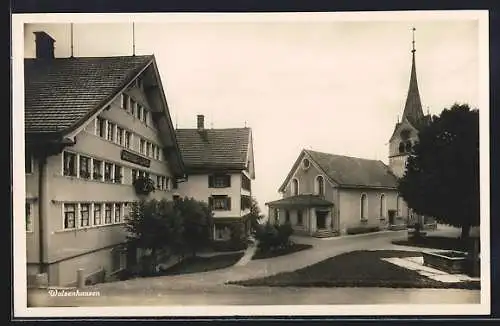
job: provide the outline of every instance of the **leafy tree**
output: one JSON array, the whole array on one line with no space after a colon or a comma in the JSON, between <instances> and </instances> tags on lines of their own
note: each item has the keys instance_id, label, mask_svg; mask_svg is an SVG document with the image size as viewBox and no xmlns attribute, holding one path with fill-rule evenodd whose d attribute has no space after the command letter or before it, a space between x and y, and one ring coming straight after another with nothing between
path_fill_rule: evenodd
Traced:
<instances>
[{"instance_id":1,"label":"leafy tree","mask_svg":"<svg viewBox=\"0 0 500 326\"><path fill-rule=\"evenodd\" d=\"M182 235L182 242L194 257L200 249L209 245L211 238L211 233L213 222L213 215L209 207L206 203L198 201L193 198L186 198L175 200L175 208L182 217L183 230Z\"/></svg>"},{"instance_id":2,"label":"leafy tree","mask_svg":"<svg viewBox=\"0 0 500 326\"><path fill-rule=\"evenodd\" d=\"M413 147L413 151L408 158L405 175L400 179L398 187L401 194L410 207L416 212L423 215L434 216L438 221L462 228L461 238L466 239L471 227L479 225L479 114L477 109L472 110L468 105L455 104L449 109L443 110L440 116L433 116L429 125L424 127L419 134L419 142Z\"/></svg>"},{"instance_id":3,"label":"leafy tree","mask_svg":"<svg viewBox=\"0 0 500 326\"><path fill-rule=\"evenodd\" d=\"M250 211L247 216L247 218L249 218L251 227L254 231L258 229L265 217L261 212L257 201L253 196L251 199Z\"/></svg>"}]
</instances>

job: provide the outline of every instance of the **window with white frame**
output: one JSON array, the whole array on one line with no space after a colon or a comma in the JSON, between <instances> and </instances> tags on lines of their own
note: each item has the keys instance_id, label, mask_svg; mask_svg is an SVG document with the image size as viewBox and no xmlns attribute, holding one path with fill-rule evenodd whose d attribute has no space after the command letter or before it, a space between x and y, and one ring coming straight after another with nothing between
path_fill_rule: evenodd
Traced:
<instances>
[{"instance_id":1,"label":"window with white frame","mask_svg":"<svg viewBox=\"0 0 500 326\"><path fill-rule=\"evenodd\" d=\"M130 148L131 140L131 133L129 131L125 130L124 131L124 147L129 148Z\"/></svg>"},{"instance_id":2,"label":"window with white frame","mask_svg":"<svg viewBox=\"0 0 500 326\"><path fill-rule=\"evenodd\" d=\"M90 226L90 204L86 203L82 203L81 205L80 203L80 227L86 227Z\"/></svg>"},{"instance_id":3,"label":"window with white frame","mask_svg":"<svg viewBox=\"0 0 500 326\"><path fill-rule=\"evenodd\" d=\"M145 109L144 108L143 115L143 121L147 126L148 122L148 114L149 112Z\"/></svg>"},{"instance_id":4,"label":"window with white frame","mask_svg":"<svg viewBox=\"0 0 500 326\"><path fill-rule=\"evenodd\" d=\"M96 135L102 138L106 137L105 136L106 126L106 120L100 117L97 118L96 127Z\"/></svg>"},{"instance_id":5,"label":"window with white frame","mask_svg":"<svg viewBox=\"0 0 500 326\"><path fill-rule=\"evenodd\" d=\"M102 205L99 203L94 203L93 206L94 207L93 218L94 218L93 223L94 226L98 226L102 224Z\"/></svg>"},{"instance_id":6,"label":"window with white frame","mask_svg":"<svg viewBox=\"0 0 500 326\"><path fill-rule=\"evenodd\" d=\"M324 196L324 180L323 176L319 175L316 178L315 182L316 194L320 196Z\"/></svg>"},{"instance_id":7,"label":"window with white frame","mask_svg":"<svg viewBox=\"0 0 500 326\"><path fill-rule=\"evenodd\" d=\"M82 155L79 155L80 160L79 164L79 168L80 178L89 179L90 179L91 175L90 170L90 158Z\"/></svg>"},{"instance_id":8,"label":"window with white frame","mask_svg":"<svg viewBox=\"0 0 500 326\"><path fill-rule=\"evenodd\" d=\"M105 206L105 215L104 224L111 224L113 220L112 221L113 216L112 218L113 205L110 203L106 203Z\"/></svg>"},{"instance_id":9,"label":"window with white frame","mask_svg":"<svg viewBox=\"0 0 500 326\"><path fill-rule=\"evenodd\" d=\"M114 141L115 125L114 123L108 122L107 127L107 134L106 139L109 141Z\"/></svg>"},{"instance_id":10,"label":"window with white frame","mask_svg":"<svg viewBox=\"0 0 500 326\"><path fill-rule=\"evenodd\" d=\"M140 120L142 120L143 114L143 109L142 105L138 104L137 105L137 111L138 113L137 118Z\"/></svg>"},{"instance_id":11,"label":"window with white frame","mask_svg":"<svg viewBox=\"0 0 500 326\"><path fill-rule=\"evenodd\" d=\"M381 218L385 218L386 216L386 210L387 212L386 205L386 199L385 194L381 194L380 199L380 216Z\"/></svg>"},{"instance_id":12,"label":"window with white frame","mask_svg":"<svg viewBox=\"0 0 500 326\"><path fill-rule=\"evenodd\" d=\"M103 162L99 160L94 159L93 162L93 179L96 180L102 180L103 175L102 170Z\"/></svg>"},{"instance_id":13,"label":"window with white frame","mask_svg":"<svg viewBox=\"0 0 500 326\"><path fill-rule=\"evenodd\" d=\"M117 126L116 131L117 129L117 142L119 145L123 145L123 130L124 132L123 128Z\"/></svg>"},{"instance_id":14,"label":"window with white frame","mask_svg":"<svg viewBox=\"0 0 500 326\"><path fill-rule=\"evenodd\" d=\"M128 111L130 106L129 98L127 94L121 94L121 106L124 110Z\"/></svg>"},{"instance_id":15,"label":"window with white frame","mask_svg":"<svg viewBox=\"0 0 500 326\"><path fill-rule=\"evenodd\" d=\"M134 99L130 98L130 110L131 116L132 114L135 118L137 108L136 103Z\"/></svg>"},{"instance_id":16,"label":"window with white frame","mask_svg":"<svg viewBox=\"0 0 500 326\"><path fill-rule=\"evenodd\" d=\"M25 202L25 206L26 224L26 232L32 232L33 230L33 223L32 208L32 204L29 202Z\"/></svg>"},{"instance_id":17,"label":"window with white frame","mask_svg":"<svg viewBox=\"0 0 500 326\"><path fill-rule=\"evenodd\" d=\"M117 223L121 223L122 221L121 203L115 203L114 216L114 222Z\"/></svg>"},{"instance_id":18,"label":"window with white frame","mask_svg":"<svg viewBox=\"0 0 500 326\"><path fill-rule=\"evenodd\" d=\"M120 166L115 164L114 167L114 182L117 183L122 183L122 167Z\"/></svg>"},{"instance_id":19,"label":"window with white frame","mask_svg":"<svg viewBox=\"0 0 500 326\"><path fill-rule=\"evenodd\" d=\"M140 139L140 153L142 154L146 153L145 152L146 141L144 139Z\"/></svg>"},{"instance_id":20,"label":"window with white frame","mask_svg":"<svg viewBox=\"0 0 500 326\"><path fill-rule=\"evenodd\" d=\"M297 196L299 191L299 190L298 186L299 188L298 180L294 178L292 181L291 186L292 190L292 194L293 196Z\"/></svg>"},{"instance_id":21,"label":"window with white frame","mask_svg":"<svg viewBox=\"0 0 500 326\"><path fill-rule=\"evenodd\" d=\"M360 200L360 216L361 220L367 220L368 208L368 203L367 196L366 194L362 194Z\"/></svg>"},{"instance_id":22,"label":"window with white frame","mask_svg":"<svg viewBox=\"0 0 500 326\"><path fill-rule=\"evenodd\" d=\"M104 181L109 181L107 182L113 181L112 178L113 163L105 162L104 167Z\"/></svg>"},{"instance_id":23,"label":"window with white frame","mask_svg":"<svg viewBox=\"0 0 500 326\"><path fill-rule=\"evenodd\" d=\"M231 198L227 196L223 195L215 195L209 198L209 205L212 209L213 210L223 210L221 211L227 210L231 210Z\"/></svg>"},{"instance_id":24,"label":"window with white frame","mask_svg":"<svg viewBox=\"0 0 500 326\"><path fill-rule=\"evenodd\" d=\"M221 188L230 187L231 185L231 177L230 175L222 174L217 174L215 175L209 175L209 188Z\"/></svg>"},{"instance_id":25,"label":"window with white frame","mask_svg":"<svg viewBox=\"0 0 500 326\"><path fill-rule=\"evenodd\" d=\"M65 203L64 205L63 203L64 209L64 229L72 229L76 228L76 206L78 206L74 203Z\"/></svg>"},{"instance_id":26,"label":"window with white frame","mask_svg":"<svg viewBox=\"0 0 500 326\"><path fill-rule=\"evenodd\" d=\"M148 158L150 155L150 151L151 143L150 143L146 141L145 146L145 154Z\"/></svg>"},{"instance_id":27,"label":"window with white frame","mask_svg":"<svg viewBox=\"0 0 500 326\"><path fill-rule=\"evenodd\" d=\"M77 174L77 160L76 162L77 155L73 153L67 152L65 151L63 154L63 174L66 176L76 176Z\"/></svg>"}]
</instances>

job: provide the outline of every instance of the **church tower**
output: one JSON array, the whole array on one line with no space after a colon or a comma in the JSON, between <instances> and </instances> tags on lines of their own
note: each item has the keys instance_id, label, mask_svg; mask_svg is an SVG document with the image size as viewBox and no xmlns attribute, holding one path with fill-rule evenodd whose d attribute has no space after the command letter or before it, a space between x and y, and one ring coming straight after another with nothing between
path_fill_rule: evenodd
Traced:
<instances>
[{"instance_id":1,"label":"church tower","mask_svg":"<svg viewBox=\"0 0 500 326\"><path fill-rule=\"evenodd\" d=\"M412 49L412 59L409 86L405 104L401 121L398 119L391 137L389 141L389 166L394 174L398 177L403 177L406 167L406 161L413 146L418 139L418 135L419 129L429 121L429 116L424 116L418 86L416 70L415 55L415 28L413 28Z\"/></svg>"}]
</instances>

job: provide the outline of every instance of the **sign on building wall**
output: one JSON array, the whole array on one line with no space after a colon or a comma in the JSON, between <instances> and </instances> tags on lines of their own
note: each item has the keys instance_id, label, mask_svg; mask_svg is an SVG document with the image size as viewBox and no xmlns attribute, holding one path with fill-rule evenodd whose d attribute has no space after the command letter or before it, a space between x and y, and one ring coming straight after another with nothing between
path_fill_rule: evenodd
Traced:
<instances>
[{"instance_id":1,"label":"sign on building wall","mask_svg":"<svg viewBox=\"0 0 500 326\"><path fill-rule=\"evenodd\" d=\"M126 150L122 150L121 153L121 159L125 161L126 161L149 168L150 166L151 161L148 159L133 153Z\"/></svg>"}]
</instances>

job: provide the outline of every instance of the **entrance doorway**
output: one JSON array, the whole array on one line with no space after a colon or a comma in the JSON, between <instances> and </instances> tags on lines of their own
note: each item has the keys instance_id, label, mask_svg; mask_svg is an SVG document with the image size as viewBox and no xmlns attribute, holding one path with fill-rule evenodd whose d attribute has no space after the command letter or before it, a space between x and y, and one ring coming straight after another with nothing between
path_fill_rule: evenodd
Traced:
<instances>
[{"instance_id":1,"label":"entrance doorway","mask_svg":"<svg viewBox=\"0 0 500 326\"><path fill-rule=\"evenodd\" d=\"M328 215L328 211L316 211L316 225L317 229L326 229L326 216Z\"/></svg>"}]
</instances>

